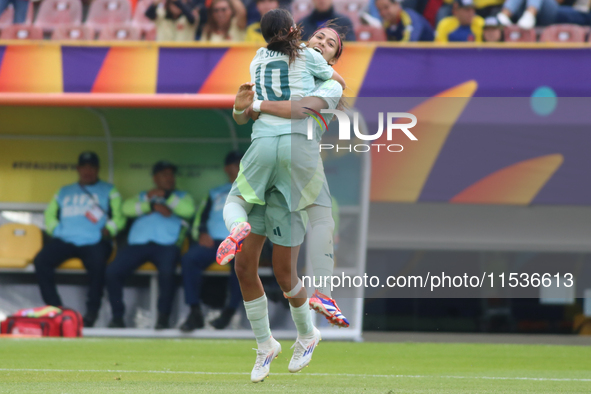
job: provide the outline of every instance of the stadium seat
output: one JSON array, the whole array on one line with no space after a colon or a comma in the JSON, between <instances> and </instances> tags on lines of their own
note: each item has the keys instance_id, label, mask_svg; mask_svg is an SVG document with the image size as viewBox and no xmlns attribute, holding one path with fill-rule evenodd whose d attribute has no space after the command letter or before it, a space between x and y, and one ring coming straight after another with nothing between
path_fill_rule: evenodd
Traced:
<instances>
[{"instance_id":1,"label":"stadium seat","mask_svg":"<svg viewBox=\"0 0 591 394\"><path fill-rule=\"evenodd\" d=\"M305 17L311 13L313 9L313 3L309 0L295 0L292 5L292 14L295 21L298 22Z\"/></svg>"},{"instance_id":2,"label":"stadium seat","mask_svg":"<svg viewBox=\"0 0 591 394\"><path fill-rule=\"evenodd\" d=\"M79 25L82 21L82 4L80 0L43 0L40 5L34 25L39 27L46 31L51 31L59 26L68 25Z\"/></svg>"},{"instance_id":3,"label":"stadium seat","mask_svg":"<svg viewBox=\"0 0 591 394\"><path fill-rule=\"evenodd\" d=\"M141 40L141 31L139 28L132 25L114 25L112 26L106 26L100 29L98 40Z\"/></svg>"},{"instance_id":4,"label":"stadium seat","mask_svg":"<svg viewBox=\"0 0 591 394\"><path fill-rule=\"evenodd\" d=\"M0 226L0 267L11 268L22 268L31 263L36 255L42 247L42 233L40 229L33 225L11 223Z\"/></svg>"},{"instance_id":5,"label":"stadium seat","mask_svg":"<svg viewBox=\"0 0 591 394\"><path fill-rule=\"evenodd\" d=\"M79 26L63 25L55 28L51 36L52 40L93 40L95 33L93 29L86 26Z\"/></svg>"},{"instance_id":6,"label":"stadium seat","mask_svg":"<svg viewBox=\"0 0 591 394\"><path fill-rule=\"evenodd\" d=\"M82 262L79 258L72 258L67 260L58 267L60 269L84 269L84 266Z\"/></svg>"},{"instance_id":7,"label":"stadium seat","mask_svg":"<svg viewBox=\"0 0 591 394\"><path fill-rule=\"evenodd\" d=\"M128 0L94 0L91 4L86 22L87 25L95 29L99 29L104 26L111 25L120 25L129 22L131 17L131 6Z\"/></svg>"},{"instance_id":8,"label":"stadium seat","mask_svg":"<svg viewBox=\"0 0 591 394\"><path fill-rule=\"evenodd\" d=\"M4 27L9 26L11 25L14 17L14 10L12 5L10 4L2 14L0 14L0 29Z\"/></svg>"},{"instance_id":9,"label":"stadium seat","mask_svg":"<svg viewBox=\"0 0 591 394\"><path fill-rule=\"evenodd\" d=\"M385 41L387 40L385 32L382 28L380 28L369 26L363 25L356 28L355 30L357 41Z\"/></svg>"},{"instance_id":10,"label":"stadium seat","mask_svg":"<svg viewBox=\"0 0 591 394\"><path fill-rule=\"evenodd\" d=\"M586 37L588 32L588 28L576 25L564 24L554 25L548 27L544 29L540 37L540 42L585 42Z\"/></svg>"},{"instance_id":11,"label":"stadium seat","mask_svg":"<svg viewBox=\"0 0 591 394\"><path fill-rule=\"evenodd\" d=\"M43 33L42 29L36 26L23 24L19 25L11 25L6 27L1 30L0 35L0 39L6 40L10 40L29 39L39 40L43 39Z\"/></svg>"},{"instance_id":12,"label":"stadium seat","mask_svg":"<svg viewBox=\"0 0 591 394\"><path fill-rule=\"evenodd\" d=\"M132 24L140 29L142 35L145 40L155 40L156 36L156 31L154 22L149 19L145 16L145 10L151 5L150 1L145 0L138 1L133 15Z\"/></svg>"},{"instance_id":13,"label":"stadium seat","mask_svg":"<svg viewBox=\"0 0 591 394\"><path fill-rule=\"evenodd\" d=\"M60 269L84 270L85 268L82 262L79 258L72 258L67 260L57 267ZM109 258L108 263L112 262L116 256L117 250L116 244L115 243L111 254Z\"/></svg>"},{"instance_id":14,"label":"stadium seat","mask_svg":"<svg viewBox=\"0 0 591 394\"><path fill-rule=\"evenodd\" d=\"M230 264L225 264L227 265L222 266L218 264L215 261L210 264L206 270L206 271L211 272L230 272ZM147 262L141 266L138 270L145 271L156 271L157 269L155 265L151 262Z\"/></svg>"},{"instance_id":15,"label":"stadium seat","mask_svg":"<svg viewBox=\"0 0 591 394\"><path fill-rule=\"evenodd\" d=\"M520 28L514 25L515 26L508 26L504 28L504 36L506 42L535 42L537 37L535 29L531 29L525 30Z\"/></svg>"}]
</instances>

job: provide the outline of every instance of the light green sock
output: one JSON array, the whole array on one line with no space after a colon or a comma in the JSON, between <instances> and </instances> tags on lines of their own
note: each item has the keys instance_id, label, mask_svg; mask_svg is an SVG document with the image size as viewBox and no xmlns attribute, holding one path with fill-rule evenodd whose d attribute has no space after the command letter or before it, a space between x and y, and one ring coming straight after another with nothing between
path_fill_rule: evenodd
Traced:
<instances>
[{"instance_id":1,"label":"light green sock","mask_svg":"<svg viewBox=\"0 0 591 394\"><path fill-rule=\"evenodd\" d=\"M310 310L308 304L308 300L301 306L299 307L293 307L290 303L290 309L292 317L297 329L299 336L307 336L312 332L313 328L312 318Z\"/></svg>"},{"instance_id":2,"label":"light green sock","mask_svg":"<svg viewBox=\"0 0 591 394\"><path fill-rule=\"evenodd\" d=\"M332 297L331 292L331 279L333 272L332 270L324 269L320 269L316 268L314 271L314 276L313 280L314 280L313 284L318 291L328 297Z\"/></svg>"},{"instance_id":3,"label":"light green sock","mask_svg":"<svg viewBox=\"0 0 591 394\"><path fill-rule=\"evenodd\" d=\"M225 224L227 229L231 232L234 227L240 223L248 220L248 213L252 210L253 204L248 203L244 200L236 196L228 196L225 205L223 209L223 216Z\"/></svg>"},{"instance_id":4,"label":"light green sock","mask_svg":"<svg viewBox=\"0 0 591 394\"><path fill-rule=\"evenodd\" d=\"M318 206L307 208L307 211L311 225L311 231L309 235L309 247L313 272L316 284L315 285L318 291L331 298L331 289L330 285L334 267L334 248L333 241L334 221L331 215L331 209L326 207Z\"/></svg>"},{"instance_id":5,"label":"light green sock","mask_svg":"<svg viewBox=\"0 0 591 394\"><path fill-rule=\"evenodd\" d=\"M265 294L261 297L251 301L244 301L247 317L250 322L253 331L257 342L259 344L264 342L271 338L271 333L268 315L267 298Z\"/></svg>"}]
</instances>

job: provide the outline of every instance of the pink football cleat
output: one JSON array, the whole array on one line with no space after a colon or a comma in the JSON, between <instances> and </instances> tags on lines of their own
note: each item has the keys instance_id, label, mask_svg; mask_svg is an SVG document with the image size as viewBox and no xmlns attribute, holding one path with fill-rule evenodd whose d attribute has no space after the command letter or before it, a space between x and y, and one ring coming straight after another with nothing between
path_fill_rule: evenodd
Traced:
<instances>
[{"instance_id":1,"label":"pink football cleat","mask_svg":"<svg viewBox=\"0 0 591 394\"><path fill-rule=\"evenodd\" d=\"M242 241L250 234L251 228L250 224L246 222L241 222L235 227L227 238L219 245L216 256L216 262L220 265L225 265L232 260L241 249Z\"/></svg>"}]
</instances>

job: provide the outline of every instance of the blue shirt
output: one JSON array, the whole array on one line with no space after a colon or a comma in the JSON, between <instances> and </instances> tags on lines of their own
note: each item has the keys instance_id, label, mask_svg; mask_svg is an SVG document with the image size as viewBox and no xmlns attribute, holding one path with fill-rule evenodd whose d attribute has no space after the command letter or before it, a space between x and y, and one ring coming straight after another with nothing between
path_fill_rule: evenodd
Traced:
<instances>
[{"instance_id":1,"label":"blue shirt","mask_svg":"<svg viewBox=\"0 0 591 394\"><path fill-rule=\"evenodd\" d=\"M136 218L130 230L127 242L131 245L146 244L152 242L162 245L172 245L177 243L181 237L183 229L189 226L181 217L173 214L167 218L159 213L154 211L142 215ZM146 191L139 194L139 203L149 203ZM188 193L176 190L171 193L171 196L175 196L180 200Z\"/></svg>"},{"instance_id":2,"label":"blue shirt","mask_svg":"<svg viewBox=\"0 0 591 394\"><path fill-rule=\"evenodd\" d=\"M209 196L208 200L209 210L202 215L201 222L205 219L206 231L214 240L224 240L229 235L229 231L227 230L223 216L223 210L228 195L231 189L232 185L230 182L221 186L214 188L209 191Z\"/></svg>"},{"instance_id":3,"label":"blue shirt","mask_svg":"<svg viewBox=\"0 0 591 394\"><path fill-rule=\"evenodd\" d=\"M99 181L96 184L83 186L78 183L65 186L59 190L50 205L57 203L59 222L51 234L55 237L78 246L84 246L98 243L102 238L102 230L109 220L110 202L111 198L120 198L119 194L110 183Z\"/></svg>"},{"instance_id":4,"label":"blue shirt","mask_svg":"<svg viewBox=\"0 0 591 394\"><path fill-rule=\"evenodd\" d=\"M434 30L425 18L414 10L404 8L400 14L399 24L391 25L385 22L385 29L387 37L389 41L402 41L406 42L427 41L434 41Z\"/></svg>"}]
</instances>

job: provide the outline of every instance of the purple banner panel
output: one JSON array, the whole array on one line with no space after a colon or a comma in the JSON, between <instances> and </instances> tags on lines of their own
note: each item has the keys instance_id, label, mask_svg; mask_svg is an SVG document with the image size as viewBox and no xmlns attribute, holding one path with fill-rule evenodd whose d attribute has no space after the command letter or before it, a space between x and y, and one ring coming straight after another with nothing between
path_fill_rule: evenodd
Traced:
<instances>
[{"instance_id":1,"label":"purple banner panel","mask_svg":"<svg viewBox=\"0 0 591 394\"><path fill-rule=\"evenodd\" d=\"M157 87L157 93L197 93L211 72L216 66L227 50L227 48L160 48L159 53L159 57Z\"/></svg>"},{"instance_id":2,"label":"purple banner panel","mask_svg":"<svg viewBox=\"0 0 591 394\"><path fill-rule=\"evenodd\" d=\"M468 80L475 80L479 85L474 97L529 97L539 86L550 86L559 97L591 97L591 81L588 77L588 69L582 65L591 64L591 51L578 49L512 49L478 48L389 48L384 47L376 49L359 94L360 97L430 97Z\"/></svg>"},{"instance_id":3,"label":"purple banner panel","mask_svg":"<svg viewBox=\"0 0 591 394\"><path fill-rule=\"evenodd\" d=\"M78 47L64 46L61 48L62 54L63 82L64 92L73 92L90 93L110 47Z\"/></svg>"},{"instance_id":4,"label":"purple banner panel","mask_svg":"<svg viewBox=\"0 0 591 394\"><path fill-rule=\"evenodd\" d=\"M6 47L7 46L0 46L0 64L1 66L4 54Z\"/></svg>"}]
</instances>

